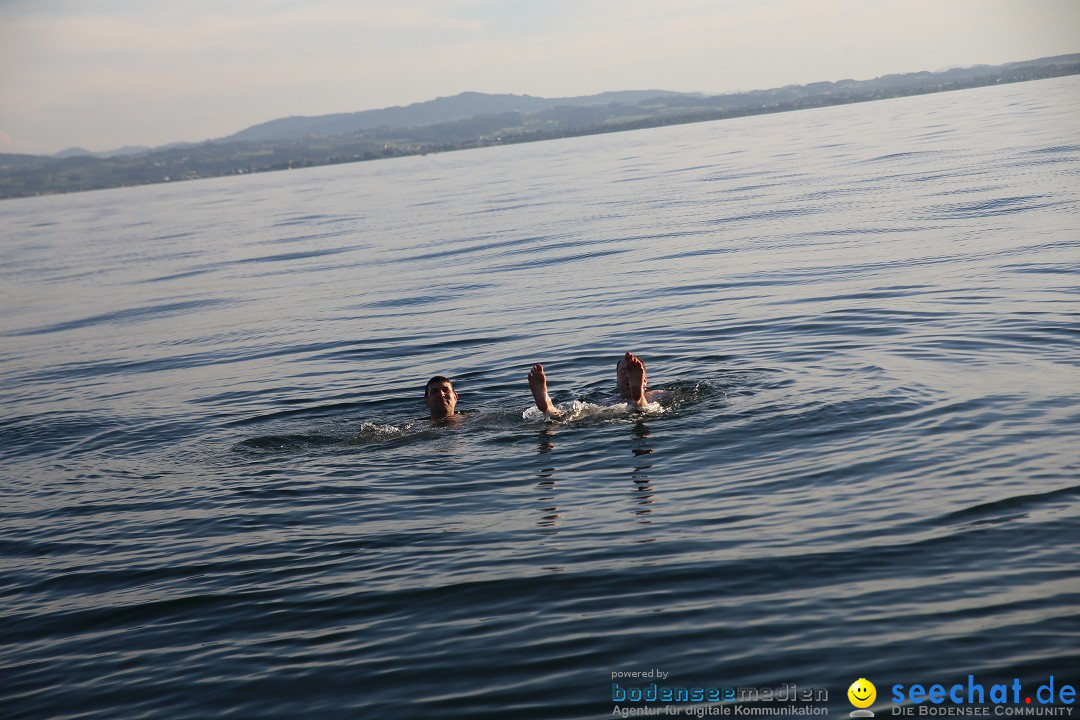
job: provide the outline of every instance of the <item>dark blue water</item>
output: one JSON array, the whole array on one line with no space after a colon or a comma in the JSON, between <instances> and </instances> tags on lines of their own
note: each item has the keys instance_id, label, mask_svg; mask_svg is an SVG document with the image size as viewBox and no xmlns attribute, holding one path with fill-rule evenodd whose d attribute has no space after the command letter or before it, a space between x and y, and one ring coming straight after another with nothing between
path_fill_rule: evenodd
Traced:
<instances>
[{"instance_id":1,"label":"dark blue water","mask_svg":"<svg viewBox=\"0 0 1080 720\"><path fill-rule=\"evenodd\" d=\"M824 688L832 715L848 713L847 686L862 676L878 685L877 715L890 714L892 685L966 682L1080 685L1080 487L1077 274L1080 250L1080 79L1062 79L729 121L378 162L0 203L0 378L3 496L0 527L0 704L4 718L613 718L612 673L660 669L674 686ZM645 415L609 407L616 358L629 349L644 357L661 402ZM467 419L449 428L423 421L422 384L436 372L454 378ZM551 423L531 412L525 376L533 362L546 364L554 400L573 415Z\"/></svg>"}]
</instances>

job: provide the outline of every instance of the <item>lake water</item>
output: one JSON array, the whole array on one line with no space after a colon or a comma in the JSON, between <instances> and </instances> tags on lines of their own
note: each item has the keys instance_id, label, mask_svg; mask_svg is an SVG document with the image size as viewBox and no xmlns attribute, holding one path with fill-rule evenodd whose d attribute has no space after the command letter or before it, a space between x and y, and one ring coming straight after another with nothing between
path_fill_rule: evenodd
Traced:
<instances>
[{"instance_id":1,"label":"lake water","mask_svg":"<svg viewBox=\"0 0 1080 720\"><path fill-rule=\"evenodd\" d=\"M618 690L657 682L612 674L661 670L661 686L825 688L832 715L848 714L847 686L862 676L878 685L877 716L890 714L892 685L1020 682L1029 696L1044 682L1080 684L1080 395L1077 272L1080 267L1080 80L1076 77L768 116L315 169L1 202L0 455L2 462L0 701L5 718L612 718ZM629 349L643 357L661 403L645 415L609 407L616 359ZM424 421L423 383L437 372L454 378L467 418L451 428ZM532 363L545 363L554 400L573 415L552 423L533 412L525 378Z\"/></svg>"}]
</instances>

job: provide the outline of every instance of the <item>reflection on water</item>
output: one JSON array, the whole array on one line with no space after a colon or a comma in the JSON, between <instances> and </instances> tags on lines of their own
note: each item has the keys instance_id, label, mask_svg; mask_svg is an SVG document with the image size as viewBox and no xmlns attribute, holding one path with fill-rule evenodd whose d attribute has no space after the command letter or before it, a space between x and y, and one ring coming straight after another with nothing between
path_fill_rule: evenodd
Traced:
<instances>
[{"instance_id":1,"label":"reflection on water","mask_svg":"<svg viewBox=\"0 0 1080 720\"><path fill-rule=\"evenodd\" d=\"M557 431L551 427L546 427L538 432L538 452L543 453L551 452L556 447L553 441Z\"/></svg>"}]
</instances>

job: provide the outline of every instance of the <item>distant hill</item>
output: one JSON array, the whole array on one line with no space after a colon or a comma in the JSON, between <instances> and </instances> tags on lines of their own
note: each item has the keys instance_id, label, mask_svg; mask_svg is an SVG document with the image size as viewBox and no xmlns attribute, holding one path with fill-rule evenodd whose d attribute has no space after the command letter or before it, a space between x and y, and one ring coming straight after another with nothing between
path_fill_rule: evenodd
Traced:
<instances>
[{"instance_id":1,"label":"distant hill","mask_svg":"<svg viewBox=\"0 0 1080 720\"><path fill-rule=\"evenodd\" d=\"M94 152L78 147L74 147L55 153L50 157L61 159L80 157L111 158L129 155L136 155L176 147L190 147L195 143L175 143L156 148L145 146L126 146L113 150L101 152Z\"/></svg>"},{"instance_id":2,"label":"distant hill","mask_svg":"<svg viewBox=\"0 0 1080 720\"><path fill-rule=\"evenodd\" d=\"M95 156L95 153L80 147L71 147L53 154L52 157L62 159L73 157L82 157Z\"/></svg>"},{"instance_id":3,"label":"distant hill","mask_svg":"<svg viewBox=\"0 0 1080 720\"><path fill-rule=\"evenodd\" d=\"M13 169L28 167L34 167L46 165L53 162L59 162L59 159L54 157L23 154L6 154L0 153L0 172Z\"/></svg>"},{"instance_id":4,"label":"distant hill","mask_svg":"<svg viewBox=\"0 0 1080 720\"><path fill-rule=\"evenodd\" d=\"M575 97L547 98L525 95L467 92L403 106L318 116L294 116L261 123L214 141L219 143L288 141L317 137L345 136L377 129L414 128L512 113L531 115L560 110L563 118L575 115L569 108L586 108L592 111L575 113L578 118L596 121L598 109L607 106L642 106L655 100L662 107L661 114L667 114L680 108L728 108L750 107L812 95L832 96L838 98L871 92L884 93L941 82L960 83L990 74L1004 72L1018 73L1028 68L1080 63L1080 53L1009 63L999 66L980 65L931 73L926 71L887 75L869 80L846 79L835 82L825 81L773 89L710 96L699 93L684 93L661 90L622 91ZM633 112L619 112L619 116L633 115Z\"/></svg>"},{"instance_id":5,"label":"distant hill","mask_svg":"<svg viewBox=\"0 0 1080 720\"><path fill-rule=\"evenodd\" d=\"M296 116L264 122L220 139L215 142L294 140L314 136L334 136L381 128L396 128L420 126L470 119L478 116L497 115L510 112L536 113L562 106L588 107L615 103L636 104L649 99L679 96L688 97L700 97L692 94L658 90L610 92L588 96L561 98L547 98L522 95L469 92L413 104L372 110L316 116Z\"/></svg>"}]
</instances>

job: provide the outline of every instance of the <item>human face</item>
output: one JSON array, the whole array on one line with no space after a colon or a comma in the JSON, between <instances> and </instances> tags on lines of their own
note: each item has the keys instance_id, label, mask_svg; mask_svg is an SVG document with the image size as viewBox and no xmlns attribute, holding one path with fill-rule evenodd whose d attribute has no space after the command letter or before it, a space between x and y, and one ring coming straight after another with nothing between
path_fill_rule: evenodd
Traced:
<instances>
[{"instance_id":1,"label":"human face","mask_svg":"<svg viewBox=\"0 0 1080 720\"><path fill-rule=\"evenodd\" d=\"M451 383L443 381L434 383L428 387L425 398L425 402L431 412L432 417L446 417L454 414L459 395L454 390Z\"/></svg>"}]
</instances>

